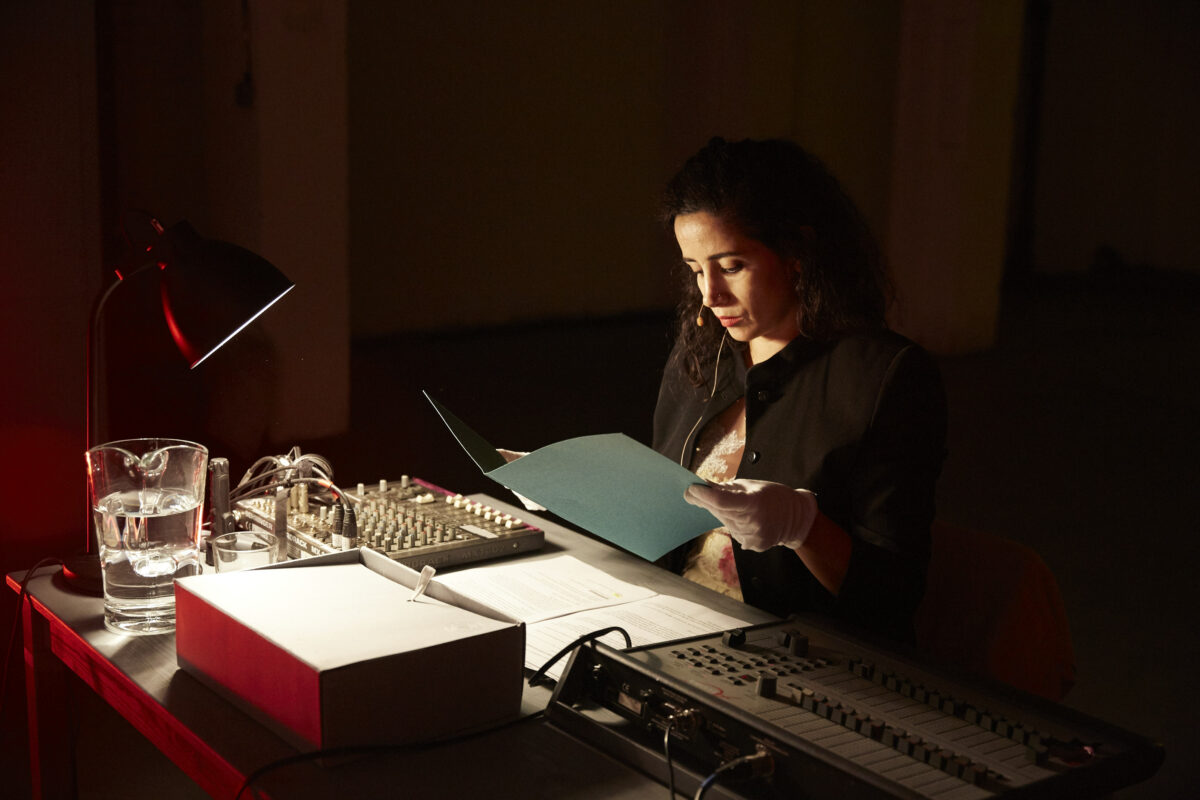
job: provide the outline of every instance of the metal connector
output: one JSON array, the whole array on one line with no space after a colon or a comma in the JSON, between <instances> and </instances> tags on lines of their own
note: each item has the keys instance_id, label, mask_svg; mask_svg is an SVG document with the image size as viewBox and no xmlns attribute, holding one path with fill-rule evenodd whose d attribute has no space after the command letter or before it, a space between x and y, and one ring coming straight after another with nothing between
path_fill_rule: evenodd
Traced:
<instances>
[{"instance_id":1,"label":"metal connector","mask_svg":"<svg viewBox=\"0 0 1200 800\"><path fill-rule=\"evenodd\" d=\"M678 709L669 703L663 703L663 710L666 714L663 727L667 730L681 738L687 738L699 729L702 721L702 717L697 709L692 707Z\"/></svg>"}]
</instances>

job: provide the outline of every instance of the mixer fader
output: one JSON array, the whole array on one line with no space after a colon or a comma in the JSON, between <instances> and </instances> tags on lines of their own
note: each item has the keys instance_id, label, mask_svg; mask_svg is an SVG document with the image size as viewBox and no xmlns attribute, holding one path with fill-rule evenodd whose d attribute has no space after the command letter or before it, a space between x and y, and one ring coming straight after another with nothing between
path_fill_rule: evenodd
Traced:
<instances>
[{"instance_id":1,"label":"mixer fader","mask_svg":"<svg viewBox=\"0 0 1200 800\"><path fill-rule=\"evenodd\" d=\"M310 496L304 483L282 491L276 496L257 496L235 502L235 514L241 527L259 527L273 532L285 527L289 558L318 555L365 546L417 570L428 564L440 568L541 549L545 540L543 531L511 515L418 479L404 476L398 481L381 480L376 484L358 484L355 490L344 491L344 503L335 502L331 496Z\"/></svg>"}]
</instances>

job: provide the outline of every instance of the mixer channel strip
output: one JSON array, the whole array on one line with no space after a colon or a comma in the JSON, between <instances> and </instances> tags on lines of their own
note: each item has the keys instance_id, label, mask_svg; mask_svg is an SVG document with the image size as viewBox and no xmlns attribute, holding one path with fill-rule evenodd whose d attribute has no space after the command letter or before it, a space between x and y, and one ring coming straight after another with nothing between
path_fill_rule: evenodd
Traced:
<instances>
[{"instance_id":1,"label":"mixer channel strip","mask_svg":"<svg viewBox=\"0 0 1200 800\"><path fill-rule=\"evenodd\" d=\"M341 507L329 496L309 497L304 483L273 496L260 496L236 501L233 510L241 528L258 528L272 532L285 526L289 559L315 556L360 547L369 548L395 561L418 570L427 565L442 568L538 550L544 545L544 532L518 518L416 478L404 476L398 481L381 480L375 485L358 484L356 491L346 491L345 498L354 509L353 530L349 530Z\"/></svg>"}]
</instances>

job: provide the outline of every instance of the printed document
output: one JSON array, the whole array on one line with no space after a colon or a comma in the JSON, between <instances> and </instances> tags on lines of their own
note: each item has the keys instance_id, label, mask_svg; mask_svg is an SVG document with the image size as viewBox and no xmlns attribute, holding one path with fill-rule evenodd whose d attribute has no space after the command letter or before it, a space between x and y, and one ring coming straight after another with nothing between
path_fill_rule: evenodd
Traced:
<instances>
[{"instance_id":1,"label":"printed document","mask_svg":"<svg viewBox=\"0 0 1200 800\"><path fill-rule=\"evenodd\" d=\"M454 592L471 598L526 623L525 667L537 671L549 658L583 634L616 625L626 629L634 647L696 636L748 625L748 621L724 614L683 598L659 594L647 588L622 581L571 556L565 555L547 559L480 566L440 576L436 579ZM624 638L616 631L598 639L617 648L625 648ZM566 656L545 673L557 681L566 665Z\"/></svg>"}]
</instances>

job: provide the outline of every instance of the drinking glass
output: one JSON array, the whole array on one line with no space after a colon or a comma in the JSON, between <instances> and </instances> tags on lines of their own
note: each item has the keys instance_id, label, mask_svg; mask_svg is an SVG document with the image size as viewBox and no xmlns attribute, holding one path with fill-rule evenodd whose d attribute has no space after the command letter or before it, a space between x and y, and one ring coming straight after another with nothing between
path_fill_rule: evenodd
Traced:
<instances>
[{"instance_id":1,"label":"drinking glass","mask_svg":"<svg viewBox=\"0 0 1200 800\"><path fill-rule=\"evenodd\" d=\"M213 562L218 573L248 569L275 563L278 550L278 540L274 534L261 531L235 531L212 538Z\"/></svg>"}]
</instances>

